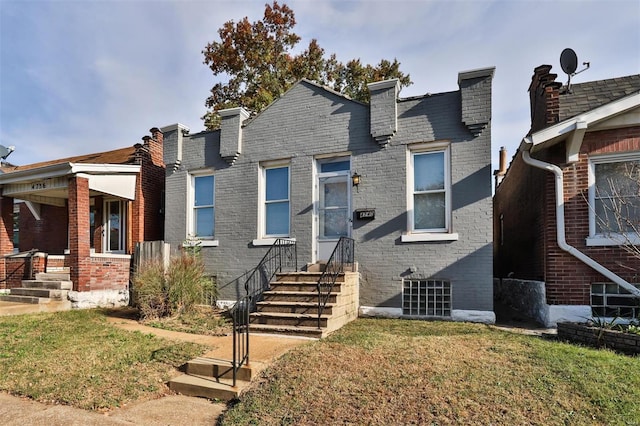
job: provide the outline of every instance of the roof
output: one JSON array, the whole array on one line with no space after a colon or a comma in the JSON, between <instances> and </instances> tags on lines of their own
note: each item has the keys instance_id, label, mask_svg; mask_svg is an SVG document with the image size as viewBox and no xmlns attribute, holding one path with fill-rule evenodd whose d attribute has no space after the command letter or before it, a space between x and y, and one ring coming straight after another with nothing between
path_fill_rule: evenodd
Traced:
<instances>
[{"instance_id":1,"label":"roof","mask_svg":"<svg viewBox=\"0 0 640 426\"><path fill-rule=\"evenodd\" d=\"M559 123L580 114L617 100L640 90L640 74L622 77L595 81L576 84L571 84L571 93L567 93L565 85L560 89L559 105Z\"/></svg>"},{"instance_id":2,"label":"roof","mask_svg":"<svg viewBox=\"0 0 640 426\"><path fill-rule=\"evenodd\" d=\"M3 173L10 173L41 168L58 164L72 163L101 164L116 164L120 165L135 164L135 156L136 148L133 146L110 151L83 155L30 164L19 166L7 165L3 164L0 170Z\"/></svg>"}]
</instances>

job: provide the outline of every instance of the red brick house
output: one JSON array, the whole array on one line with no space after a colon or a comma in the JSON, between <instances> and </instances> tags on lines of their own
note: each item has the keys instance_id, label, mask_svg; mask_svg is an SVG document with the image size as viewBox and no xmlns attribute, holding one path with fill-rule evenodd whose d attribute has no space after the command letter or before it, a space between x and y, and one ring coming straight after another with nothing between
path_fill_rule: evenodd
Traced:
<instances>
[{"instance_id":1,"label":"red brick house","mask_svg":"<svg viewBox=\"0 0 640 426\"><path fill-rule=\"evenodd\" d=\"M563 86L551 72L551 66L543 65L535 69L529 90L531 105L531 130L523 140L506 173L500 171L494 199L494 269L496 277L496 296L520 309L547 326L552 326L561 321L584 321L594 315L602 317L640 317L639 290L640 258L627 250L640 242L640 181L637 174L640 163L640 75L635 75ZM612 219L613 211L619 211L623 223Z\"/></svg>"},{"instance_id":2,"label":"red brick house","mask_svg":"<svg viewBox=\"0 0 640 426\"><path fill-rule=\"evenodd\" d=\"M157 128L152 128L150 136L145 136L142 143L126 148L21 166L3 166L0 175L0 262L0 289L19 289L23 279L33 278L36 273L67 268L72 287L68 295L74 307L127 304L128 300L129 274L131 255L137 242L162 239L164 227L162 211L165 170L163 159L163 133ZM14 229L19 231L19 237L14 245ZM16 227L13 218L18 217Z\"/></svg>"}]
</instances>

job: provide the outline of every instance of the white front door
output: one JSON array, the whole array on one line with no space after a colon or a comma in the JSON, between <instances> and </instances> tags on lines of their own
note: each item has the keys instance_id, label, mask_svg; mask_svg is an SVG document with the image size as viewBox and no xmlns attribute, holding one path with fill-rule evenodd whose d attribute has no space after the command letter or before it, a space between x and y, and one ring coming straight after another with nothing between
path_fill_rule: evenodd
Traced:
<instances>
[{"instance_id":1,"label":"white front door","mask_svg":"<svg viewBox=\"0 0 640 426\"><path fill-rule=\"evenodd\" d=\"M104 204L104 215L105 219L104 228L106 230L105 234L103 252L124 252L125 240L125 206L123 202L119 200L107 200Z\"/></svg>"},{"instance_id":2,"label":"white front door","mask_svg":"<svg viewBox=\"0 0 640 426\"><path fill-rule=\"evenodd\" d=\"M317 228L316 261L328 260L340 237L351 235L351 212L350 173L350 159L342 159L329 162L319 163L318 171Z\"/></svg>"}]
</instances>

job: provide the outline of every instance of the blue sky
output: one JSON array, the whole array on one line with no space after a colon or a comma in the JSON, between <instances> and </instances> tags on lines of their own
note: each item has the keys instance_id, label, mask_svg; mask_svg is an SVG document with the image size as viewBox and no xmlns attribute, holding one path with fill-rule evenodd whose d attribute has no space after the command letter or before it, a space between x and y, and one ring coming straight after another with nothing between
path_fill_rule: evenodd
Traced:
<instances>
[{"instance_id":1,"label":"blue sky","mask_svg":"<svg viewBox=\"0 0 640 426\"><path fill-rule=\"evenodd\" d=\"M134 145L152 128L181 122L195 132L203 129L204 102L215 80L203 61L201 51L207 43L217 39L217 30L224 22L249 17L251 21L261 19L266 1L90 0L0 0L0 144L17 147L8 160L15 164L24 164ZM577 52L579 63L590 61L591 69L572 78L574 83L640 73L640 0L588 1L491 1L487 0L449 1L354 1L286 1L296 14L297 24L294 31L302 37L301 49L314 37L328 54L334 52L342 62L356 57L367 63L377 64L380 59L399 59L403 71L410 74L414 84L400 93L403 97L457 90L457 74L462 71L495 65L492 132L494 168L499 146L507 146L510 159L529 126L528 88L534 67L550 63L562 82L567 81L559 65L559 53L568 46Z\"/></svg>"}]
</instances>

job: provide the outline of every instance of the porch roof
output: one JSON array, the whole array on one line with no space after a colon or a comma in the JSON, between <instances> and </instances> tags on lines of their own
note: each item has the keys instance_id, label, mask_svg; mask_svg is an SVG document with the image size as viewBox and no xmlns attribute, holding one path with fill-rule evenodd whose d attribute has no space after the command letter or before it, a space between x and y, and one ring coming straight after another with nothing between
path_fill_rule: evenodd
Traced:
<instances>
[{"instance_id":1,"label":"porch roof","mask_svg":"<svg viewBox=\"0 0 640 426\"><path fill-rule=\"evenodd\" d=\"M140 165L132 164L102 164L62 162L31 168L27 166L19 167L8 173L4 170L0 177L0 186L2 195L42 204L64 206L68 195L68 177L77 176L87 178L91 195L104 194L131 200L135 199L135 190L136 178L140 170Z\"/></svg>"}]
</instances>

